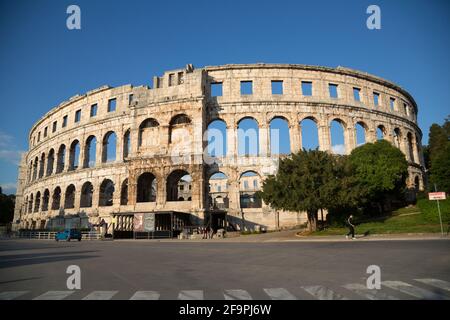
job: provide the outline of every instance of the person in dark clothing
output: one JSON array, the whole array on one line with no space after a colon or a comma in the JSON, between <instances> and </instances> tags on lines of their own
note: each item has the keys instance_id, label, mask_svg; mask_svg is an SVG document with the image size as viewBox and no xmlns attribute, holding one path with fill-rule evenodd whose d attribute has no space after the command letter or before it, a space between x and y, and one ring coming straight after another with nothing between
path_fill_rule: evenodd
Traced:
<instances>
[{"instance_id":1,"label":"person in dark clothing","mask_svg":"<svg viewBox=\"0 0 450 320\"><path fill-rule=\"evenodd\" d=\"M352 237L352 240L355 240L355 225L353 223L353 215L350 215L347 220L347 225L349 229L349 231L346 236L347 240L351 234Z\"/></svg>"}]
</instances>

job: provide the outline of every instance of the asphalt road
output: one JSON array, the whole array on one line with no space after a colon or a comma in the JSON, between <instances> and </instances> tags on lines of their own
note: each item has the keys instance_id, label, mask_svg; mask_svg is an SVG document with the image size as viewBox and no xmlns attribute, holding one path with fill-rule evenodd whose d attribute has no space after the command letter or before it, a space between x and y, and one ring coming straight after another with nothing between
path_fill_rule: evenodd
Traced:
<instances>
[{"instance_id":1,"label":"asphalt road","mask_svg":"<svg viewBox=\"0 0 450 320\"><path fill-rule=\"evenodd\" d=\"M103 299L129 299L134 296L152 299L221 299L227 298L246 299L371 299L450 299L450 240L343 242L276 242L254 243L228 242L207 242L111 241L58 242L43 240L1 240L0 245L0 299L30 299L52 297L56 299L81 299L85 297ZM378 265L381 270L382 290L364 291L368 275L366 271L369 265ZM81 289L67 292L66 281L69 276L66 272L68 265L78 265L81 270ZM435 279L423 282L416 279ZM52 291L64 291L58 294Z\"/></svg>"}]
</instances>

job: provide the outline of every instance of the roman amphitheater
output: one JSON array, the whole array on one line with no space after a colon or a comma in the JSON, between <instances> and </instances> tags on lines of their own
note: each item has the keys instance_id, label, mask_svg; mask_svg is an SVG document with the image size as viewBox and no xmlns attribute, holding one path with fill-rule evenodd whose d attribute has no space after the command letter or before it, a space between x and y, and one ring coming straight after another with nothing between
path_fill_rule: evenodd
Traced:
<instances>
[{"instance_id":1,"label":"roman amphitheater","mask_svg":"<svg viewBox=\"0 0 450 320\"><path fill-rule=\"evenodd\" d=\"M278 159L284 155L275 149L271 134L274 121L284 125L288 134L282 141L291 153L298 151L308 142L303 132L304 122L313 122L320 150L333 152L331 123L338 123L342 129L344 154L358 146L357 129L362 130L365 142L387 139L404 153L409 164L408 188L423 189L423 158L421 148L422 133L417 124L417 105L411 95L396 84L369 74L342 67L333 68L302 65L269 64L211 66L196 69L190 64L184 68L165 72L163 76L153 78L153 87L126 85L114 88L106 86L75 96L53 108L32 126L29 136L29 151L24 155L20 166L14 224L16 229L53 229L75 224L81 227L101 226L118 237L130 237L136 231L171 232L198 225L211 225L214 229L225 227L237 230L276 229L299 225L306 221L305 213L279 212L269 207L255 195L265 177L276 172ZM135 225L137 218L146 220L144 230Z\"/></svg>"}]
</instances>

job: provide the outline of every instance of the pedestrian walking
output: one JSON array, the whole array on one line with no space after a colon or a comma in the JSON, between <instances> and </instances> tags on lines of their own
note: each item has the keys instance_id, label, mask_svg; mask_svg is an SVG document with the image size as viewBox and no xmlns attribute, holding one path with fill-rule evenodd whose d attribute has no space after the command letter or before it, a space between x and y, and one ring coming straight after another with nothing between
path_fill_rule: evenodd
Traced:
<instances>
[{"instance_id":1,"label":"pedestrian walking","mask_svg":"<svg viewBox=\"0 0 450 320\"><path fill-rule=\"evenodd\" d=\"M347 225L349 229L348 235L347 233L346 238L349 239L350 234L351 236L353 241L354 240L356 239L355 234L355 225L353 223L353 216L352 214L348 217L347 221Z\"/></svg>"}]
</instances>

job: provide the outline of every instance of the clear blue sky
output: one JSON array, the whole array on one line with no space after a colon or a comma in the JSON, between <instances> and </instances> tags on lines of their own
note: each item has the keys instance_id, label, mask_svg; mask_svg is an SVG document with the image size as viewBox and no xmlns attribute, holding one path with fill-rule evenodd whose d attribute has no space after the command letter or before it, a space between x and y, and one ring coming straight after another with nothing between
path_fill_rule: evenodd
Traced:
<instances>
[{"instance_id":1,"label":"clear blue sky","mask_svg":"<svg viewBox=\"0 0 450 320\"><path fill-rule=\"evenodd\" d=\"M317 0L269 1L118 1L35 1L12 0L0 2L0 95L1 99L0 136L0 184L6 192L13 192L17 176L17 162L19 152L27 149L27 136L32 124L54 106L77 93L81 94L105 84L117 86L129 83L135 85L150 84L153 75L160 75L165 70L182 67L189 62L196 66L259 62L308 64L335 67L339 65L365 71L396 82L411 93L419 105L419 124L424 133L423 143L427 144L429 127L433 122L441 123L450 112L450 61L449 57L450 1L403 0L375 1L354 0L330 1ZM382 17L382 29L374 31L366 29L366 8L371 4L380 5ZM81 29L71 31L66 28L66 8L71 4L80 5L82 14Z\"/></svg>"}]
</instances>

